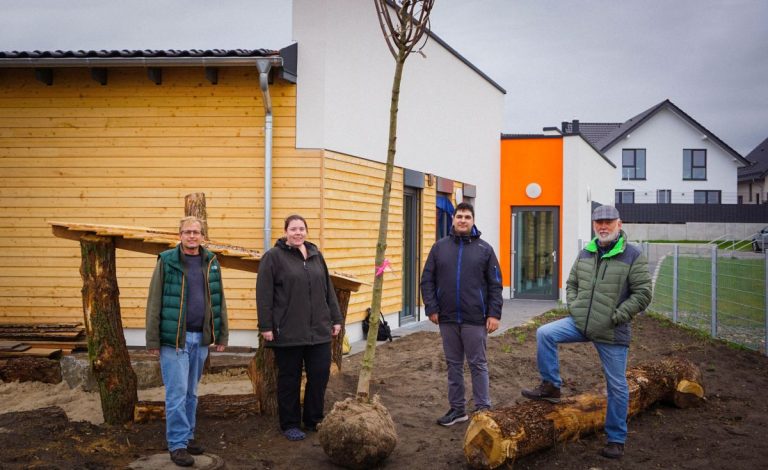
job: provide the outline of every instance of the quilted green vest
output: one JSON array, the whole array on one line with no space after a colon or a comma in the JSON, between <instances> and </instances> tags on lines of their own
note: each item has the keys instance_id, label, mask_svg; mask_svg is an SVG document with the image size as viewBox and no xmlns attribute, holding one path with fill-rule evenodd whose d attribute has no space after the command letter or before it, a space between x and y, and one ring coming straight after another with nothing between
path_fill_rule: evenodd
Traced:
<instances>
[{"instance_id":1,"label":"quilted green vest","mask_svg":"<svg viewBox=\"0 0 768 470\"><path fill-rule=\"evenodd\" d=\"M183 268L183 263L180 257L180 247L162 252L159 256L163 263L163 289L162 306L160 318L160 343L179 348L184 346L186 327L186 304L185 297L187 293L186 279ZM222 296L221 267L213 254L201 247L201 251L205 265L204 275L207 282L207 303L210 309L206 309L204 324L204 331L212 331L213 335L209 341L214 342L221 332L221 304Z\"/></svg>"}]
</instances>

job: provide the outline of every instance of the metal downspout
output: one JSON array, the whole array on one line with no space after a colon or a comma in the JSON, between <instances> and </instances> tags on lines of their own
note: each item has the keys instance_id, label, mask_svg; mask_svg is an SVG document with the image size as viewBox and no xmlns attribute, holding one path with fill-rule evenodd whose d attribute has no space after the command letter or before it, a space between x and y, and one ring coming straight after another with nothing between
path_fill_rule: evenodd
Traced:
<instances>
[{"instance_id":1,"label":"metal downspout","mask_svg":"<svg viewBox=\"0 0 768 470\"><path fill-rule=\"evenodd\" d=\"M265 140L264 163L264 249L265 253L271 246L271 222L272 176L272 153L273 119L271 98L269 92L268 74L272 64L265 62L258 62L257 66L259 73L259 78L260 86L263 98L265 113Z\"/></svg>"}]
</instances>

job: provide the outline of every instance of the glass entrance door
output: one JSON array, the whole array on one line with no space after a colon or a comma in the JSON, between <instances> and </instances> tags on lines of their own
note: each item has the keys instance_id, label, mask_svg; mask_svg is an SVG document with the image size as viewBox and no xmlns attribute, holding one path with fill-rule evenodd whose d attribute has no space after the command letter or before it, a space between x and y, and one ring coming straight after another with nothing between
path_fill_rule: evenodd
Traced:
<instances>
[{"instance_id":1,"label":"glass entrance door","mask_svg":"<svg viewBox=\"0 0 768 470\"><path fill-rule=\"evenodd\" d=\"M540 299L557 299L559 294L558 290L559 282L559 255L558 251L559 243L559 207L522 207L513 209L513 238L511 242L513 246L513 296L517 298Z\"/></svg>"}]
</instances>

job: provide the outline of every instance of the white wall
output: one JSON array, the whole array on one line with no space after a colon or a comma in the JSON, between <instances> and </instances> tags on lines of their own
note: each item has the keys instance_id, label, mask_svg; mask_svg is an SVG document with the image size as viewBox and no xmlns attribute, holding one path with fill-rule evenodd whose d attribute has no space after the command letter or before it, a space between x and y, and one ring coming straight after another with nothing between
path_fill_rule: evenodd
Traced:
<instances>
[{"instance_id":1,"label":"white wall","mask_svg":"<svg viewBox=\"0 0 768 470\"><path fill-rule=\"evenodd\" d=\"M693 203L693 190L721 190L722 203L737 203L737 168L743 166L713 141L703 138L703 134L687 121L666 107L659 112L604 153L617 165L614 175L618 189L635 189L635 203L656 203L656 189L672 189L672 203ZM707 149L707 179L703 181L683 181L683 149ZM646 149L646 180L622 181L622 151L624 149Z\"/></svg>"},{"instance_id":2,"label":"white wall","mask_svg":"<svg viewBox=\"0 0 768 470\"><path fill-rule=\"evenodd\" d=\"M561 300L565 301L565 283L579 251L579 240L585 242L591 239L591 207L593 201L603 204L613 204L615 185L615 169L580 136L563 136L563 207L561 217L563 217L561 240L562 244L561 262L563 287L560 293Z\"/></svg>"},{"instance_id":3,"label":"white wall","mask_svg":"<svg viewBox=\"0 0 768 470\"><path fill-rule=\"evenodd\" d=\"M298 43L297 146L304 148L323 148L385 163L387 154L390 100L395 63L387 48L372 0L294 0L294 40ZM476 221L485 238L498 251L500 138L503 116L503 93L431 38L424 50L426 58L414 53L405 62L399 105L396 165L475 185L477 189Z\"/></svg>"}]
</instances>

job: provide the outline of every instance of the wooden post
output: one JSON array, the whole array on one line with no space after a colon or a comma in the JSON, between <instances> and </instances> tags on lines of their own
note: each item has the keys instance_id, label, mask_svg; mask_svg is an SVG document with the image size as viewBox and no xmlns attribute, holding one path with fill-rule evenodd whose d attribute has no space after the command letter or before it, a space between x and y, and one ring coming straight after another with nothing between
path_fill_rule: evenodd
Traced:
<instances>
[{"instance_id":1,"label":"wooden post","mask_svg":"<svg viewBox=\"0 0 768 470\"><path fill-rule=\"evenodd\" d=\"M132 421L134 407L137 402L137 378L132 368L125 341L120 313L118 284L116 276L115 247L112 238L93 235L84 235L81 239L81 266L80 271L83 282L82 292L85 328L87 335L89 358L92 371L98 384L104 419L107 424L121 424Z\"/></svg>"},{"instance_id":2,"label":"wooden post","mask_svg":"<svg viewBox=\"0 0 768 470\"><path fill-rule=\"evenodd\" d=\"M342 316L342 326L339 335L332 339L332 364L336 364L339 372L342 367L342 363L343 355L342 351L343 345L343 340L346 333L346 323L347 313L351 292L343 289L335 288L335 291Z\"/></svg>"},{"instance_id":3,"label":"wooden post","mask_svg":"<svg viewBox=\"0 0 768 470\"><path fill-rule=\"evenodd\" d=\"M194 216L202 221L202 232L205 240L210 240L210 236L208 228L205 194L200 192L198 193L192 193L185 196L185 216Z\"/></svg>"}]
</instances>

